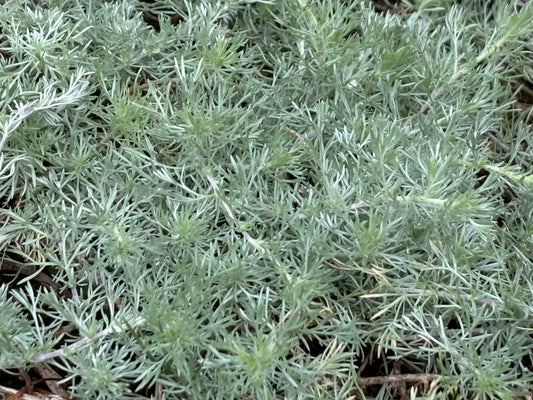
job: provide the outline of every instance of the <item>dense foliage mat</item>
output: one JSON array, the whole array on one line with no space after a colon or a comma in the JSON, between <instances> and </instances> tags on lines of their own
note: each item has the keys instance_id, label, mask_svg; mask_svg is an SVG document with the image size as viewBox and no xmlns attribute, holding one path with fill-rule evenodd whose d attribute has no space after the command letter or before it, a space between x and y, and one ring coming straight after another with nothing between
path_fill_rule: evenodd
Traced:
<instances>
[{"instance_id":1,"label":"dense foliage mat","mask_svg":"<svg viewBox=\"0 0 533 400\"><path fill-rule=\"evenodd\" d=\"M533 6L525 1L418 1L397 3L326 0L135 1L3 0L0 15L0 366L2 382L17 390L27 380L38 379L56 394L82 399L303 399L422 398L509 399L526 398L533 384L532 333L533 177L529 162L533 159L527 101L514 102L513 93L526 93L532 74Z\"/></svg>"}]
</instances>

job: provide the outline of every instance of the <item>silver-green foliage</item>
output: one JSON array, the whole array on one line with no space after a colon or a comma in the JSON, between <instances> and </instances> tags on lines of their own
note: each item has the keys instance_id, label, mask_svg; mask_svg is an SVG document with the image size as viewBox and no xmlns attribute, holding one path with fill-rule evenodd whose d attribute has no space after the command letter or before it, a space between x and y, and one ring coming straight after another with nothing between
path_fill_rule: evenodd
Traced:
<instances>
[{"instance_id":1,"label":"silver-green foliage","mask_svg":"<svg viewBox=\"0 0 533 400\"><path fill-rule=\"evenodd\" d=\"M346 399L364 392L357 374L365 356L372 352L380 364L398 358L411 368L434 375L437 383L411 396L511 399L524 394L532 385L530 349L533 238L531 177L520 167L532 152L519 145L531 134L520 119L512 119L508 82L519 74L513 62L531 58L532 7L519 2L494 1L490 9L473 2L416 1L406 15L378 14L366 2L291 0L253 1L157 1L148 7L161 13L160 33L145 24L140 13L147 4L135 1L6 1L0 12L0 136L0 245L6 262L23 262L37 267L34 274L10 284L0 269L0 369L13 370L46 361L62 372L75 397L86 399L142 398L149 387L171 399ZM60 287L34 284L38 271L46 271ZM494 152L489 137L507 142L507 153ZM385 384L376 396L391 397L393 390ZM184 19L172 26L168 16L177 11ZM513 192L511 203L501 194Z\"/></svg>"}]
</instances>

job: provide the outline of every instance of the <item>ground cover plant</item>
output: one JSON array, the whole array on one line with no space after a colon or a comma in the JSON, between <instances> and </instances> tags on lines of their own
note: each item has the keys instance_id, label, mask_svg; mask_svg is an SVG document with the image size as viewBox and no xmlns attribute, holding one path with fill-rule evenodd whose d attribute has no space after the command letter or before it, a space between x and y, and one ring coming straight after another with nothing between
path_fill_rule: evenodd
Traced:
<instances>
[{"instance_id":1,"label":"ground cover plant","mask_svg":"<svg viewBox=\"0 0 533 400\"><path fill-rule=\"evenodd\" d=\"M525 1L441 1L383 2L302 0L154 1L3 0L0 15L0 378L6 393L46 389L59 396L82 399L152 398L157 399L527 399L532 397L532 321L533 187L531 137L533 6Z\"/></svg>"}]
</instances>

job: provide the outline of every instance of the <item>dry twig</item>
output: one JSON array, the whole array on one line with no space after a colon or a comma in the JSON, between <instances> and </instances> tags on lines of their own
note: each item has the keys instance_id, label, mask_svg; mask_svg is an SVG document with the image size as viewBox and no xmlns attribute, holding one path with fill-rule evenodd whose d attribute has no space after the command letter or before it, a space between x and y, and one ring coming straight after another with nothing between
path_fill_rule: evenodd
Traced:
<instances>
[{"instance_id":1,"label":"dry twig","mask_svg":"<svg viewBox=\"0 0 533 400\"><path fill-rule=\"evenodd\" d=\"M362 386L380 385L387 384L395 384L395 385L408 382L415 383L425 383L429 382L438 378L438 375L422 373L420 374L411 374L393 375L385 376L367 377L363 377L357 378L357 383Z\"/></svg>"}]
</instances>

